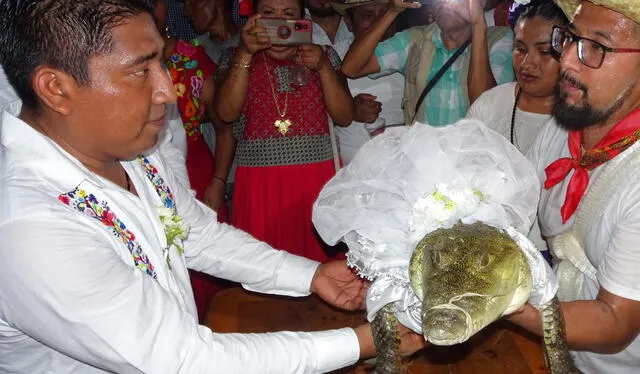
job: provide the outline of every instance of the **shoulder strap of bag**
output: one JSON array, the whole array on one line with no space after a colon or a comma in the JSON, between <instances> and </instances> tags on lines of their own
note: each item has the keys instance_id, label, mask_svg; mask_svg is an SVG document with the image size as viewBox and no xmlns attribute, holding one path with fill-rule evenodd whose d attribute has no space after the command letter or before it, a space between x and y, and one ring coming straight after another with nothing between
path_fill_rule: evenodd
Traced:
<instances>
[{"instance_id":1,"label":"shoulder strap of bag","mask_svg":"<svg viewBox=\"0 0 640 374\"><path fill-rule=\"evenodd\" d=\"M435 85L449 68L459 57L470 44L472 39L470 37L462 46L458 48L455 53L451 56L434 76L427 84L420 95L416 104L413 116L411 120L412 125L420 107L426 96Z\"/></svg>"}]
</instances>

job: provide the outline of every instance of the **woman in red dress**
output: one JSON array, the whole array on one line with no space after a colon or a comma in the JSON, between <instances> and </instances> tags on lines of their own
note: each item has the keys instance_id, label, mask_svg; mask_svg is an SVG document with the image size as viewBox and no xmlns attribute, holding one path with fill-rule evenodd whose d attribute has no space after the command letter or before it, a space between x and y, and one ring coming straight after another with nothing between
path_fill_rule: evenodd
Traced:
<instances>
[{"instance_id":1,"label":"woman in red dress","mask_svg":"<svg viewBox=\"0 0 640 374\"><path fill-rule=\"evenodd\" d=\"M261 16L293 19L302 18L302 2L295 0L259 0L255 7L257 14L249 19L242 32L240 45L221 58L216 101L216 111L224 122L235 122L234 132L237 140L236 157L237 166L232 204L232 224L277 248L323 262L335 258L335 254L328 253L325 246L315 232L311 219L312 205L322 187L335 173L327 112L337 126L350 125L353 114L353 102L344 77L339 72L340 60L333 48L309 44L296 46L271 46L266 36L259 36L265 29L256 24ZM306 85L293 85L291 70L300 67L306 69L307 79Z\"/></svg>"},{"instance_id":2,"label":"woman in red dress","mask_svg":"<svg viewBox=\"0 0 640 374\"><path fill-rule=\"evenodd\" d=\"M226 182L233 156L234 138L228 126L222 126L215 113L213 105L215 87L214 78L217 67L196 40L184 41L169 37L166 33L166 5L163 0L157 0L155 11L156 22L161 33L165 36L164 59L177 93L177 105L186 134L187 146L186 168L191 188L195 191L197 199L201 201L217 212L219 222L229 222L228 208L225 200ZM203 321L210 298L223 286L222 281L203 273L190 270L190 276L199 318ZM208 121L214 125L216 136L216 151L214 156L203 137L202 128Z\"/></svg>"}]
</instances>

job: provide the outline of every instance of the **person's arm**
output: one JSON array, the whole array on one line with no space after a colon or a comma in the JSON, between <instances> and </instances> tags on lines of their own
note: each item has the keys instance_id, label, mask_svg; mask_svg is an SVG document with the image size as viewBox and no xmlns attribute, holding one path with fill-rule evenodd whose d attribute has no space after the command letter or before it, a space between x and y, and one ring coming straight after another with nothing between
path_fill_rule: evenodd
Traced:
<instances>
[{"instance_id":1,"label":"person's arm","mask_svg":"<svg viewBox=\"0 0 640 374\"><path fill-rule=\"evenodd\" d=\"M155 280L132 265L132 260L123 243L92 218L71 211L61 204L45 212L24 216L0 228L4 246L0 254L0 297L1 303L0 318L31 338L65 356L103 370L116 373L204 373L213 371L224 373L278 373L327 372L353 363L362 355L371 355L370 333L366 325L356 330L348 328L318 332L282 332L266 334L216 334L206 327L198 325L195 317L187 312L180 296L166 290L172 282L163 273ZM188 288L186 269L179 269L180 262L174 261L172 272ZM161 256L152 256L156 267L166 266ZM145 248L148 255L161 252Z\"/></svg>"},{"instance_id":2,"label":"person's arm","mask_svg":"<svg viewBox=\"0 0 640 374\"><path fill-rule=\"evenodd\" d=\"M619 212L615 215L619 218L610 234L607 248L602 249L603 255L597 267L597 279L600 287L595 300L584 300L561 303L565 321L569 346L576 350L584 350L607 354L619 352L635 339L640 332L640 274L640 254L638 247L640 228L640 202L635 188L627 188L617 200L625 203L618 206ZM536 333L541 333L539 312L527 304L522 312L509 317L512 321ZM617 218L611 218L615 222Z\"/></svg>"},{"instance_id":3,"label":"person's arm","mask_svg":"<svg viewBox=\"0 0 640 374\"><path fill-rule=\"evenodd\" d=\"M568 346L574 350L583 350L606 354L610 354L619 352L628 346L640 334L640 301L623 298L609 292L605 289L601 288L596 300L565 302L560 304L565 320ZM528 303L522 310L509 317L510 321L538 335L542 335L542 330L540 313Z\"/></svg>"},{"instance_id":4,"label":"person's arm","mask_svg":"<svg viewBox=\"0 0 640 374\"><path fill-rule=\"evenodd\" d=\"M217 79L218 84L216 88L217 94L215 98L215 109L219 119L223 122L230 124L239 118L245 103L247 94L251 63L254 54L270 47L270 42L268 36L258 34L266 34L266 29L257 25L256 21L261 17L256 15L249 18L249 19L243 28L239 45L236 49L232 59L228 66L221 66Z\"/></svg>"},{"instance_id":5,"label":"person's arm","mask_svg":"<svg viewBox=\"0 0 640 374\"><path fill-rule=\"evenodd\" d=\"M202 95L207 113L208 118L214 127L215 133L214 174L204 194L204 203L216 212L220 206L225 203L226 184L231 166L233 162L236 144L233 134L233 125L222 123L219 119L215 110L213 99L215 96L215 90L214 75L212 74L205 82L203 86Z\"/></svg>"},{"instance_id":6,"label":"person's arm","mask_svg":"<svg viewBox=\"0 0 640 374\"><path fill-rule=\"evenodd\" d=\"M342 66L342 71L345 76L354 79L367 75L380 72L380 66L374 52L378 44L387 30L393 23L396 18L404 9L411 8L419 8L421 3L407 2L400 0L394 0L389 5L387 11L370 26L368 31L362 37L356 38L346 54Z\"/></svg>"},{"instance_id":7,"label":"person's arm","mask_svg":"<svg viewBox=\"0 0 640 374\"><path fill-rule=\"evenodd\" d=\"M217 119L212 122L216 136L214 158L215 156L214 167L215 173L210 185L216 184L223 188L221 192L217 186L215 190L222 193L222 199L214 200L224 204L224 195L226 192L226 184L228 180L229 174L234 158L236 146L236 140L233 134L233 129L232 125L224 124ZM220 205L215 205L215 211L219 206Z\"/></svg>"},{"instance_id":8,"label":"person's arm","mask_svg":"<svg viewBox=\"0 0 640 374\"><path fill-rule=\"evenodd\" d=\"M331 62L330 58L340 61L336 53L331 47L327 47L327 52L325 53L320 45L307 44L298 46L296 54L297 61L311 70L318 72L320 79L322 89L323 97L327 110L335 125L344 127L350 125L353 119L353 100L346 79L339 70L339 63Z\"/></svg>"},{"instance_id":9,"label":"person's arm","mask_svg":"<svg viewBox=\"0 0 640 374\"><path fill-rule=\"evenodd\" d=\"M469 98L471 104L484 92L496 86L496 80L493 75L489 59L489 51L487 37L487 24L484 15L484 0L470 0L469 3L471 15L472 33L472 38L470 60L469 71L467 79Z\"/></svg>"}]
</instances>

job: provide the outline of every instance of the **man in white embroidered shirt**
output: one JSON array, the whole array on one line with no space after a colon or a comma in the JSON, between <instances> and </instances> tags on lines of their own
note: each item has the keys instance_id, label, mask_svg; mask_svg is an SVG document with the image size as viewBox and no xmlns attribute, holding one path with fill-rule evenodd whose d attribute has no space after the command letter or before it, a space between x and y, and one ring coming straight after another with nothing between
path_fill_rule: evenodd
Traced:
<instances>
[{"instance_id":1,"label":"man in white embroidered shirt","mask_svg":"<svg viewBox=\"0 0 640 374\"><path fill-rule=\"evenodd\" d=\"M254 373L325 372L353 363L360 357L375 354L369 325L315 333L217 334L198 324L186 266L239 282L252 291L298 296L314 292L338 307L356 309L363 301L363 284L341 261L322 265L272 248L229 226L216 224L215 214L196 200L178 181L159 153L151 151L164 124L165 107L176 95L162 66L162 42L150 14L152 2L143 0L0 0L0 61L24 105L19 113L3 111L0 129L0 372L23 373L135 373ZM173 239L166 232L170 225L159 218L158 209L191 227L186 241L179 240L186 228L176 225ZM403 333L406 354L412 353L424 343L415 334Z\"/></svg>"}]
</instances>

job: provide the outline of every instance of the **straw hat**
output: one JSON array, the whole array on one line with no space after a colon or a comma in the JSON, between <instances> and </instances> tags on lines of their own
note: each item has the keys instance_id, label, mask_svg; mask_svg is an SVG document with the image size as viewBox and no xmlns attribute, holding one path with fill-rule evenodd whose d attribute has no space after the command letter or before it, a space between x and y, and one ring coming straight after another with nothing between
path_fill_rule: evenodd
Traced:
<instances>
[{"instance_id":1,"label":"straw hat","mask_svg":"<svg viewBox=\"0 0 640 374\"><path fill-rule=\"evenodd\" d=\"M339 14L343 16L346 14L347 9L369 4L384 4L389 3L390 0L346 0L342 1L332 1L331 4L335 11Z\"/></svg>"},{"instance_id":2,"label":"straw hat","mask_svg":"<svg viewBox=\"0 0 640 374\"><path fill-rule=\"evenodd\" d=\"M640 5L637 0L555 0L558 5L565 13L569 19L572 19L579 5L584 1L588 1L596 5L599 5L610 9L619 13L640 24Z\"/></svg>"}]
</instances>

